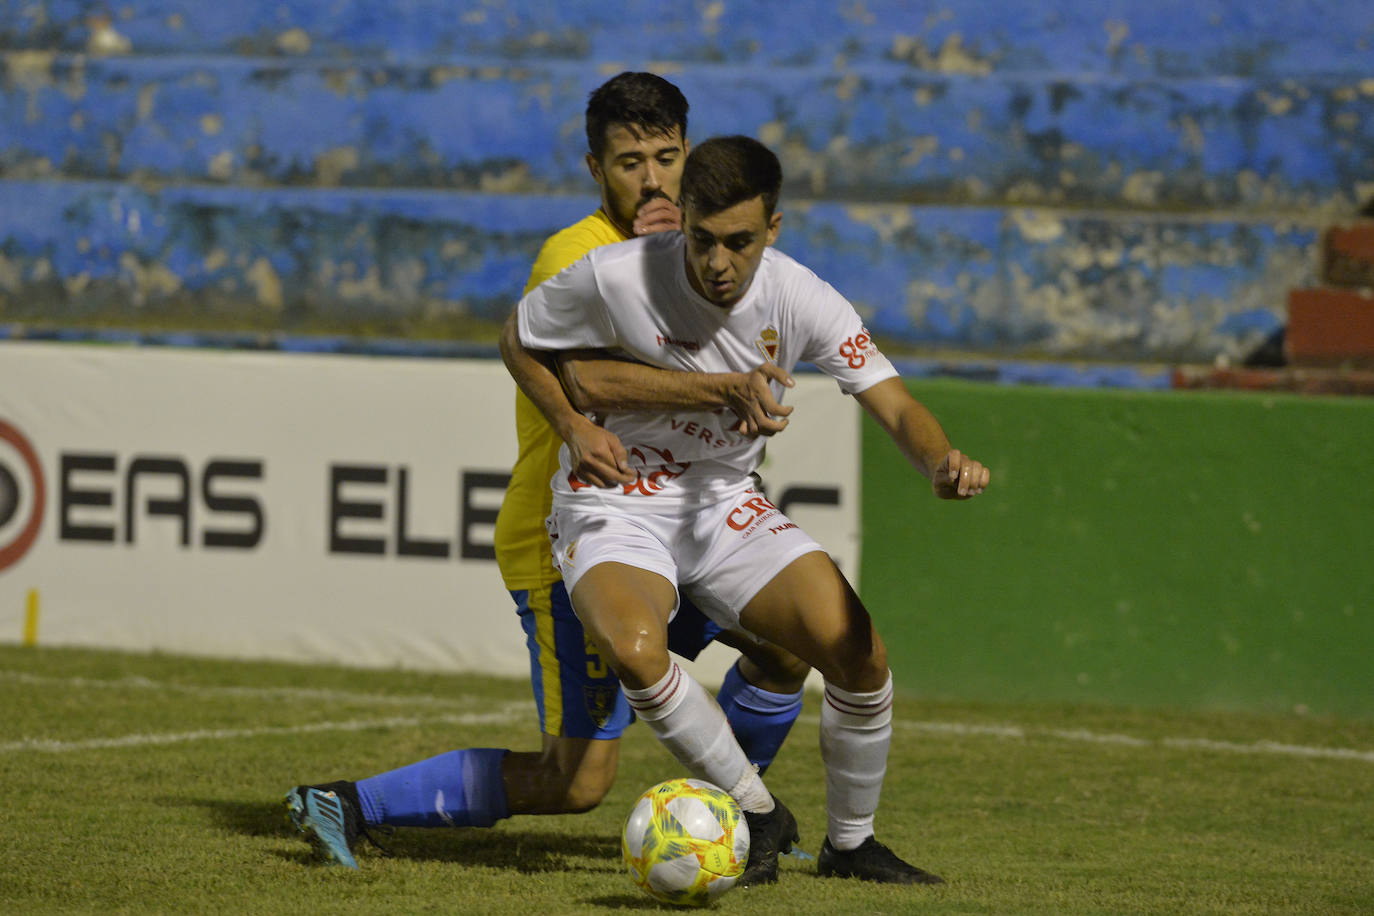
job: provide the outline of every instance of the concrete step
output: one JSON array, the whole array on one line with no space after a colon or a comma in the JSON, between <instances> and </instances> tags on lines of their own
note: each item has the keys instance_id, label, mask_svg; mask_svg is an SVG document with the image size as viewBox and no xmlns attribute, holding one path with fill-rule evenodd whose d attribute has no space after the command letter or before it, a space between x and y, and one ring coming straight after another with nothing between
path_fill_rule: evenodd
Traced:
<instances>
[{"instance_id":1,"label":"concrete step","mask_svg":"<svg viewBox=\"0 0 1374 916\"><path fill-rule=\"evenodd\" d=\"M1227 368L1191 366L1182 366L1172 369L1172 387L1186 389L1231 389L1288 392L1313 395L1374 395L1374 371L1344 368Z\"/></svg>"},{"instance_id":2,"label":"concrete step","mask_svg":"<svg viewBox=\"0 0 1374 916\"><path fill-rule=\"evenodd\" d=\"M1323 280L1329 285L1347 287L1374 287L1374 220L1367 220L1328 228L1323 237Z\"/></svg>"},{"instance_id":3,"label":"concrete step","mask_svg":"<svg viewBox=\"0 0 1374 916\"><path fill-rule=\"evenodd\" d=\"M693 104L689 133L697 138L729 132L755 135L780 151L791 194L821 199L1064 206L1207 211L1350 213L1374 147L1374 82L1321 77L1302 84L1241 80L1137 80L1057 76L920 74L891 63L846 69L703 66L673 75ZM587 95L606 75L582 65L547 63L486 65L468 58L422 66L223 57L111 58L0 54L0 177L62 177L322 186L410 186L519 192L582 192L587 187L581 119Z\"/></svg>"},{"instance_id":4,"label":"concrete step","mask_svg":"<svg viewBox=\"0 0 1374 916\"><path fill-rule=\"evenodd\" d=\"M1296 366L1346 366L1360 368L1374 368L1374 290L1364 290L1318 287L1291 290L1288 300L1288 324L1285 337L1285 348L1290 363Z\"/></svg>"},{"instance_id":5,"label":"concrete step","mask_svg":"<svg viewBox=\"0 0 1374 916\"><path fill-rule=\"evenodd\" d=\"M1363 4L1312 0L1301 5L1241 3L1236 0L1175 0L1106 6L1094 0L1015 0L930 6L895 0L837 3L832 0L732 0L728 3L563 3L535 0L458 4L437 0L382 4L369 0L243 0L231 4L206 0L145 0L136 4L0 0L0 48L151 54L203 53L371 58L390 61L457 54L528 60L622 61L627 59L776 66L858 64L893 60L915 69L951 73L1025 72L1108 73L1129 76L1272 76L1367 71L1374 26Z\"/></svg>"},{"instance_id":6,"label":"concrete step","mask_svg":"<svg viewBox=\"0 0 1374 916\"><path fill-rule=\"evenodd\" d=\"M457 321L499 321L518 297L537 249L546 235L590 212L597 202L589 196L489 194L406 190L242 188L180 186L149 190L117 182L0 182L0 211L14 217L0 223L0 317L10 322L218 327L355 332L389 321L390 333L454 334ZM801 260L852 300L881 339L909 348L937 347L1001 355L1155 362L1210 362L1220 354L1238 362L1284 324L1282 290L1313 284L1318 226L1025 208L927 207L898 204L854 205L784 198L781 250Z\"/></svg>"}]
</instances>

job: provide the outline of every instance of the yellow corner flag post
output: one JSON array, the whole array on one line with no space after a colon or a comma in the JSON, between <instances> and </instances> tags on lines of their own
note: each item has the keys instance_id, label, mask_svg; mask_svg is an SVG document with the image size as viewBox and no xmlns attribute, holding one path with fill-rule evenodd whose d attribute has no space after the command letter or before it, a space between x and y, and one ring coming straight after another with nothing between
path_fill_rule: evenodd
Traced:
<instances>
[{"instance_id":1,"label":"yellow corner flag post","mask_svg":"<svg viewBox=\"0 0 1374 916\"><path fill-rule=\"evenodd\" d=\"M23 646L36 646L38 638L38 626L40 605L38 589L30 589L27 594L25 619L23 635Z\"/></svg>"}]
</instances>

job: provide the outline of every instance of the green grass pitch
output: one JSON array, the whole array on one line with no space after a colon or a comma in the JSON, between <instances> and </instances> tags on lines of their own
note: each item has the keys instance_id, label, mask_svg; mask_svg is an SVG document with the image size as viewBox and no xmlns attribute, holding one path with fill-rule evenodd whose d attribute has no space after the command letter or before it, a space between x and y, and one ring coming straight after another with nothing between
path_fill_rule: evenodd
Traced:
<instances>
[{"instance_id":1,"label":"green grass pitch","mask_svg":"<svg viewBox=\"0 0 1374 916\"><path fill-rule=\"evenodd\" d=\"M659 909L630 884L618 853L621 821L642 789L682 771L640 725L624 741L620 776L607 800L589 815L511 819L490 830L397 831L390 859L364 851L359 872L318 866L284 820L280 796L293 783L362 777L457 747L534 747L537 737L527 685L500 679L0 646L0 897L10 913L595 913ZM728 893L714 908L723 913L1329 914L1374 912L1374 721L1203 713L1069 705L1003 705L936 702L900 697L878 835L914 862L949 878L942 888L890 888L815 878L813 862L786 858L778 886ZM809 695L805 711L767 780L799 817L804 849L816 853L824 832L823 780L817 747L817 698Z\"/></svg>"}]
</instances>

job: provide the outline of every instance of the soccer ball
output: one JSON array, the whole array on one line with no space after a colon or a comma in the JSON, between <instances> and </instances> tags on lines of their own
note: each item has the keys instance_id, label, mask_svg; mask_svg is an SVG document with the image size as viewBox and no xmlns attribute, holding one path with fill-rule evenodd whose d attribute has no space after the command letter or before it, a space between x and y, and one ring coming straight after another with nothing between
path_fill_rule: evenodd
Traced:
<instances>
[{"instance_id":1,"label":"soccer ball","mask_svg":"<svg viewBox=\"0 0 1374 916\"><path fill-rule=\"evenodd\" d=\"M622 852L634 883L659 901L686 906L704 906L731 888L745 868L750 841L748 824L735 800L716 786L698 779L680 778L658 784L641 794L627 818L622 839Z\"/></svg>"}]
</instances>

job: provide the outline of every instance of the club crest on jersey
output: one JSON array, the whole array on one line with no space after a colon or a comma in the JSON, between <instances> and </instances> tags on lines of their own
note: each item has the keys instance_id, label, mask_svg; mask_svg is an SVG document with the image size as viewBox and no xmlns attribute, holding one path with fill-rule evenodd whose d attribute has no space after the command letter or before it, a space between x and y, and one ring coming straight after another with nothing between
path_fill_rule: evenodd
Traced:
<instances>
[{"instance_id":1,"label":"club crest on jersey","mask_svg":"<svg viewBox=\"0 0 1374 916\"><path fill-rule=\"evenodd\" d=\"M776 364L779 350L779 334L776 328L770 325L764 328L755 342L756 346L768 361Z\"/></svg>"},{"instance_id":2,"label":"club crest on jersey","mask_svg":"<svg viewBox=\"0 0 1374 916\"><path fill-rule=\"evenodd\" d=\"M618 687L592 686L584 686L583 690L585 707L589 716L598 727L604 727L614 713L616 700L619 692Z\"/></svg>"}]
</instances>

